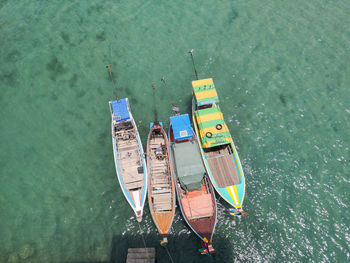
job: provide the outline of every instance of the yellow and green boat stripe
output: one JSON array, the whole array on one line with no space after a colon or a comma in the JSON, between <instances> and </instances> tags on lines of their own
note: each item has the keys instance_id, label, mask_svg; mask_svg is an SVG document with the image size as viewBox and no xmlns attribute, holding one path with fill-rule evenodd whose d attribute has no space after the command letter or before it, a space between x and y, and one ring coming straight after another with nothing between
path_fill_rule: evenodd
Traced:
<instances>
[{"instance_id":1,"label":"yellow and green boat stripe","mask_svg":"<svg viewBox=\"0 0 350 263\"><path fill-rule=\"evenodd\" d=\"M193 88L202 86L207 85L213 85L213 79L211 78L207 78L209 79L204 79L192 81L192 84Z\"/></svg>"},{"instance_id":2,"label":"yellow and green boat stripe","mask_svg":"<svg viewBox=\"0 0 350 263\"><path fill-rule=\"evenodd\" d=\"M240 184L220 188L216 183L206 159L203 150L205 148L201 142L200 130L199 126L203 129L209 128L214 126L218 123L222 125L224 131L224 125L227 127L223 119L220 120L219 119L215 120L206 122L202 122L200 125L194 125L197 136L197 140L201 145L201 153L203 157L206 168L211 181L214 187L220 196L227 202L234 207L238 208L242 207L245 195L245 179L241 164L236 149L230 135L231 143L230 143L233 153L233 157L237 166L237 169L239 173L240 180ZM193 111L193 121L198 124L197 117L202 114L196 111Z\"/></svg>"},{"instance_id":3,"label":"yellow and green boat stripe","mask_svg":"<svg viewBox=\"0 0 350 263\"><path fill-rule=\"evenodd\" d=\"M225 137L225 138L230 136L228 129L226 125L227 124L225 124L221 126L222 128L223 129L219 130L215 127L217 126L213 126L206 128L202 128L200 131L200 135L201 137L205 136L208 132L212 134L214 136L216 134L221 134L219 135Z\"/></svg>"},{"instance_id":4,"label":"yellow and green boat stripe","mask_svg":"<svg viewBox=\"0 0 350 263\"><path fill-rule=\"evenodd\" d=\"M208 114L203 113L202 111L207 111L205 110L200 110L196 112L198 117L197 118L199 126L202 123L210 121L219 121L223 120L223 114L220 112L208 112ZM211 109L212 108L208 109L211 110Z\"/></svg>"},{"instance_id":5,"label":"yellow and green boat stripe","mask_svg":"<svg viewBox=\"0 0 350 263\"><path fill-rule=\"evenodd\" d=\"M196 99L198 105L202 105L212 103L218 103L218 96L212 79L210 78L208 79L198 80L192 82L193 92Z\"/></svg>"},{"instance_id":6,"label":"yellow and green boat stripe","mask_svg":"<svg viewBox=\"0 0 350 263\"><path fill-rule=\"evenodd\" d=\"M232 139L230 133L226 124L223 118L223 115L220 110L216 107L211 108L199 110L195 112L196 121L198 125L199 129L199 136L201 140L202 147L207 148L229 143L231 143Z\"/></svg>"},{"instance_id":7,"label":"yellow and green boat stripe","mask_svg":"<svg viewBox=\"0 0 350 263\"><path fill-rule=\"evenodd\" d=\"M202 89L204 90L197 92L196 93L196 97L197 101L209 100L214 99L218 97L217 94L216 90L214 89L208 90L204 88Z\"/></svg>"},{"instance_id":8,"label":"yellow and green boat stripe","mask_svg":"<svg viewBox=\"0 0 350 263\"><path fill-rule=\"evenodd\" d=\"M226 127L225 121L222 119L216 119L214 120L209 121L205 122L202 122L200 125L201 129L210 128L210 127L214 127L219 124L223 126L225 125ZM197 111L196 113L196 118L197 116Z\"/></svg>"}]
</instances>

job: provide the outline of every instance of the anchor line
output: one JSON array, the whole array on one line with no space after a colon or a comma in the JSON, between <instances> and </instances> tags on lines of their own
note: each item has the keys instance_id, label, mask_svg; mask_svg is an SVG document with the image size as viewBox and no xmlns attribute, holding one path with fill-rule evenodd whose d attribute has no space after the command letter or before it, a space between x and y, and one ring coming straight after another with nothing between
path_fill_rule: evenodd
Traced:
<instances>
[{"instance_id":1,"label":"anchor line","mask_svg":"<svg viewBox=\"0 0 350 263\"><path fill-rule=\"evenodd\" d=\"M147 258L148 260L149 258L148 250L147 249L145 240L143 234L141 227L139 222L137 221L139 227L140 233L141 236L144 244L146 254Z\"/></svg>"},{"instance_id":2,"label":"anchor line","mask_svg":"<svg viewBox=\"0 0 350 263\"><path fill-rule=\"evenodd\" d=\"M117 101L119 99L118 96L116 87L112 74L111 68L111 64L109 64L105 66L107 67L105 68L108 68L110 78L112 82L112 84Z\"/></svg>"}]
</instances>

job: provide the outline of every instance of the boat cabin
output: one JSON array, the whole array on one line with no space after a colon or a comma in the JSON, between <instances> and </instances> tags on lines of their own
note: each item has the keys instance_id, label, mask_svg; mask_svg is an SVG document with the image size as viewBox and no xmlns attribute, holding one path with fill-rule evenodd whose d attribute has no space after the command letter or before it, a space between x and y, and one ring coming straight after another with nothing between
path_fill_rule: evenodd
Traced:
<instances>
[{"instance_id":1,"label":"boat cabin","mask_svg":"<svg viewBox=\"0 0 350 263\"><path fill-rule=\"evenodd\" d=\"M195 102L196 110L204 109L213 107L214 105L219 103L219 101L217 93L212 78L208 78L210 79L204 79L200 80L192 81L193 93Z\"/></svg>"},{"instance_id":2,"label":"boat cabin","mask_svg":"<svg viewBox=\"0 0 350 263\"><path fill-rule=\"evenodd\" d=\"M122 122L131 119L130 112L130 111L127 98L122 99L113 101L110 102L110 110L112 114L113 121L117 123L120 122Z\"/></svg>"},{"instance_id":3,"label":"boat cabin","mask_svg":"<svg viewBox=\"0 0 350 263\"><path fill-rule=\"evenodd\" d=\"M182 115L174 116L170 118L171 129L170 132L171 141L176 143L172 143L172 149L174 153L174 156L178 179L181 186L186 192L196 190L202 189L203 179L206 172L203 164L197 143L194 141L194 137L188 113Z\"/></svg>"},{"instance_id":4,"label":"boat cabin","mask_svg":"<svg viewBox=\"0 0 350 263\"><path fill-rule=\"evenodd\" d=\"M230 133L224 120L223 115L218 105L219 101L218 97L212 78L207 79L199 80L192 82L194 100L195 102L195 109L194 113L199 131L199 134L201 141L202 146L204 149L228 144L232 142L232 139Z\"/></svg>"},{"instance_id":5,"label":"boat cabin","mask_svg":"<svg viewBox=\"0 0 350 263\"><path fill-rule=\"evenodd\" d=\"M127 140L135 138L136 135L134 127L134 123L131 117L128 102L126 98L124 99L116 100L110 102L110 110L112 115L113 127L113 132L114 130L113 136L117 138L118 139Z\"/></svg>"},{"instance_id":6,"label":"boat cabin","mask_svg":"<svg viewBox=\"0 0 350 263\"><path fill-rule=\"evenodd\" d=\"M192 128L188 114L182 114L184 115L179 115L170 117L171 128L170 133L170 138L171 142L179 143L180 142L193 140L193 135Z\"/></svg>"}]
</instances>

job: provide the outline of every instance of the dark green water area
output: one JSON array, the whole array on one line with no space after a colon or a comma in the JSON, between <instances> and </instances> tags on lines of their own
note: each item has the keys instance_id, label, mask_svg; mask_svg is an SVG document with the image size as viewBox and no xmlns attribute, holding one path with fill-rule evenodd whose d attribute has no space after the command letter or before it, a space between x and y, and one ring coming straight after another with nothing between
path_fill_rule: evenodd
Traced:
<instances>
[{"instance_id":1,"label":"dark green water area","mask_svg":"<svg viewBox=\"0 0 350 263\"><path fill-rule=\"evenodd\" d=\"M36 262L125 262L127 247L143 247L140 231L132 211L125 199L116 178L111 141L108 101L115 98L112 84L105 66L111 63L113 76L120 97L128 97L135 120L140 123L139 130L144 146L153 115L152 84L156 85L158 116L168 128L172 104L178 106L183 114L191 111L191 82L195 77L188 51L193 48L199 78L213 77L221 102L221 107L238 150L246 178L246 194L244 209L250 214L247 219L229 216L227 204L218 201L218 220L213 242L217 252L216 259L199 255L200 242L187 227L177 209L168 248L175 262L350 262L350 166L350 2L346 0L331 1L325 0L270 0L146 1L142 0L70 1L1 0L0 5L0 262ZM158 262L170 262L168 255L158 242L159 238L146 205L141 227L148 246L156 246ZM166 75L168 89L159 80Z\"/></svg>"}]
</instances>

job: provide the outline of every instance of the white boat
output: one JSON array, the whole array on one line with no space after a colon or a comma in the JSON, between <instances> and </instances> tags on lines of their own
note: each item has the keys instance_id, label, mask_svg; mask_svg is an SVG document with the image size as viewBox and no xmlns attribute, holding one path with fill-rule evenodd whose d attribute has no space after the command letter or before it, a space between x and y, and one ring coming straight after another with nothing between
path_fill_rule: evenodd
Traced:
<instances>
[{"instance_id":1,"label":"white boat","mask_svg":"<svg viewBox=\"0 0 350 263\"><path fill-rule=\"evenodd\" d=\"M109 104L112 121L111 120L112 139L114 158L117 177L124 195L134 212L138 222L141 222L143 213L143 209L147 193L147 187L148 181L146 163L142 145L136 124L131 113L129 104L127 98L110 101Z\"/></svg>"}]
</instances>

